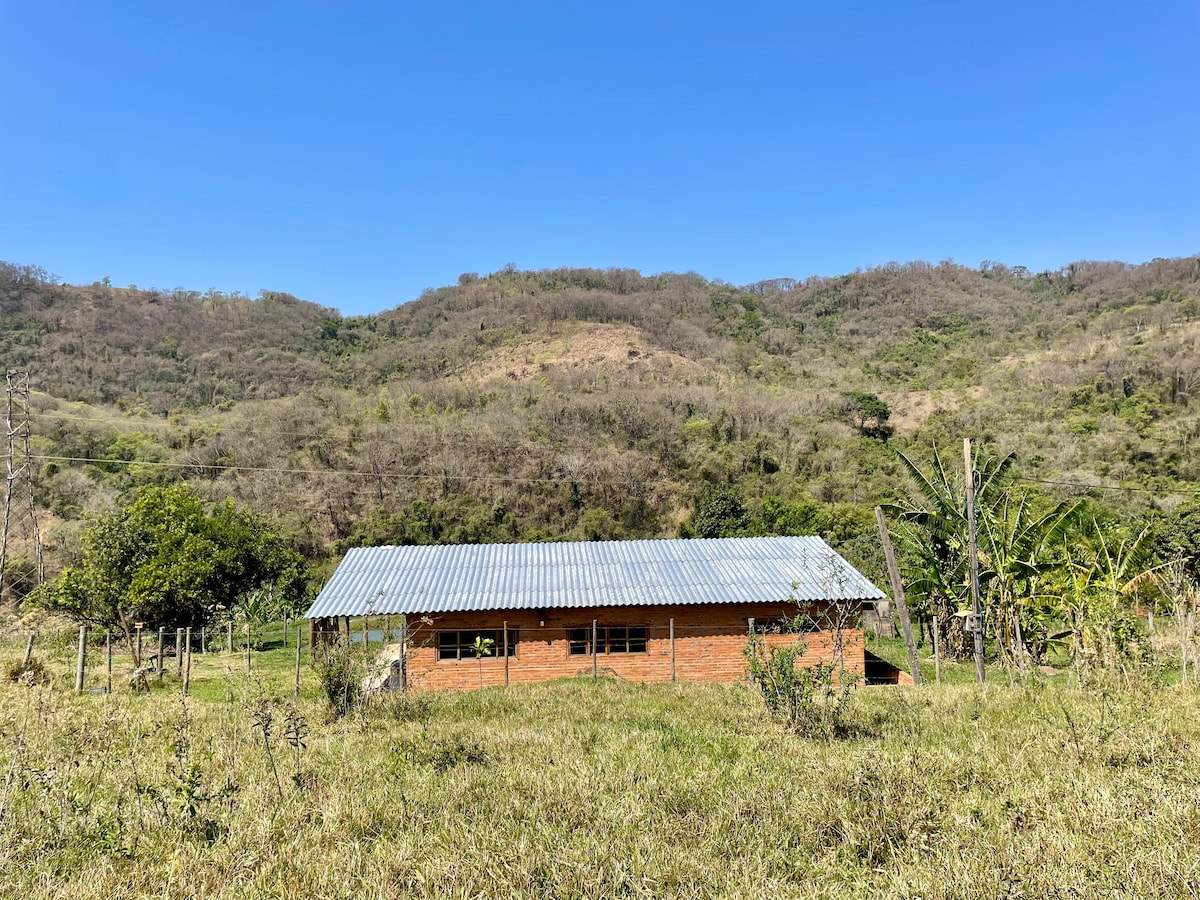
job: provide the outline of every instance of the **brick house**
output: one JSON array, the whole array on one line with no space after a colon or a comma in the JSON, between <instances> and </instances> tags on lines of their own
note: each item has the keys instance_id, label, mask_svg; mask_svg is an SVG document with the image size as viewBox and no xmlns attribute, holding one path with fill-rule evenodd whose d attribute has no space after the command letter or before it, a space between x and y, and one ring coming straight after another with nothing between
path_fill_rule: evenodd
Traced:
<instances>
[{"instance_id":1,"label":"brick house","mask_svg":"<svg viewBox=\"0 0 1200 900\"><path fill-rule=\"evenodd\" d=\"M776 633L781 619L806 613L805 661L834 661L861 676L865 670L863 637L857 614L886 596L816 536L747 538L357 548L349 551L308 612L315 639L336 633L354 617L403 621L389 649L403 667L406 683L415 687L460 688L539 681L594 672L639 681L736 681L747 677L743 651L752 626L769 643L792 642L796 635Z\"/></svg>"}]
</instances>

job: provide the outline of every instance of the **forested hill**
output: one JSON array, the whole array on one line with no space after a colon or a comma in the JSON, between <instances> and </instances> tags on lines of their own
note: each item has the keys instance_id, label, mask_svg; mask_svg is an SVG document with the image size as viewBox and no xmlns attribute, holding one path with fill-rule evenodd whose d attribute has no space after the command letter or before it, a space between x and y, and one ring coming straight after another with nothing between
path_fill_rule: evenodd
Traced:
<instances>
[{"instance_id":1,"label":"forested hill","mask_svg":"<svg viewBox=\"0 0 1200 900\"><path fill-rule=\"evenodd\" d=\"M974 269L948 263L889 265L834 278L776 279L741 288L689 274L642 275L635 271L579 269L470 275L390 311L352 319L287 294L235 295L60 285L36 268L0 265L0 348L8 369L29 370L35 393L34 447L42 463L37 493L68 545L73 522L144 484L185 477L211 498L232 497L276 516L313 556L350 543L644 536L688 531L698 508L721 508L751 530L820 530L845 546L863 531L871 506L912 490L893 450L928 460L931 447L974 437L992 452L1018 452L1021 473L1047 493L1088 493L1087 484L1139 490L1090 492L1131 515L1155 504L1170 505L1198 490L1200 465L1191 449L1200 429L1200 268L1196 257L1144 264L1080 263L1039 275L993 263Z\"/></svg>"}]
</instances>

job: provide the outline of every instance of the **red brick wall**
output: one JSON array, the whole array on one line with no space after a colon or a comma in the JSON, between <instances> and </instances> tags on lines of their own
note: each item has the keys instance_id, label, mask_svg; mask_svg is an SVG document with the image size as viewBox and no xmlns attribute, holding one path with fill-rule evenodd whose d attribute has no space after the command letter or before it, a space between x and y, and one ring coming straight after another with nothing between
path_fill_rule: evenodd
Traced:
<instances>
[{"instance_id":1,"label":"red brick wall","mask_svg":"<svg viewBox=\"0 0 1200 900\"><path fill-rule=\"evenodd\" d=\"M516 655L508 659L508 682L527 683L592 672L592 658L588 655L569 656L568 631L573 628L591 628L593 618L601 625L647 627L647 652L631 654L598 654L599 672L634 681L655 682L671 680L670 619L675 618L675 680L733 682L747 678L744 651L749 617L762 621L795 614L795 604L781 603L614 608L546 611L541 618L529 611L449 613L432 616L432 626L410 618L412 641L408 656L409 683L416 688L472 688L505 683L505 661L498 641L493 656L482 659L437 660L437 631L499 629L504 626L520 631ZM843 669L864 674L864 648L861 630L849 629L843 632ZM824 631L803 635L807 650L802 661L810 665L833 658L834 634ZM796 635L764 635L767 644L792 643Z\"/></svg>"}]
</instances>

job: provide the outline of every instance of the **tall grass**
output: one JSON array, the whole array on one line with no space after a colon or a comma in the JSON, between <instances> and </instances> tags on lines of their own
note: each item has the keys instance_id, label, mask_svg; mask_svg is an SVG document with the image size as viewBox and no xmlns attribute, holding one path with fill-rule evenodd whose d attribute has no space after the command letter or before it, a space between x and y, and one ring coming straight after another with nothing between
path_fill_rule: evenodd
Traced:
<instances>
[{"instance_id":1,"label":"tall grass","mask_svg":"<svg viewBox=\"0 0 1200 900\"><path fill-rule=\"evenodd\" d=\"M213 670L200 699L166 689L146 695L75 696L58 680L49 685L0 684L0 896L7 897L679 897L1200 897L1200 696L1181 688L1086 692L1058 684L859 689L852 701L850 739L830 743L799 738L776 725L748 686L646 685L584 679L456 694L413 694L385 699L335 721L327 717L310 681L294 708L282 664L257 676ZM304 719L304 734L294 743L287 738L287 717Z\"/></svg>"}]
</instances>

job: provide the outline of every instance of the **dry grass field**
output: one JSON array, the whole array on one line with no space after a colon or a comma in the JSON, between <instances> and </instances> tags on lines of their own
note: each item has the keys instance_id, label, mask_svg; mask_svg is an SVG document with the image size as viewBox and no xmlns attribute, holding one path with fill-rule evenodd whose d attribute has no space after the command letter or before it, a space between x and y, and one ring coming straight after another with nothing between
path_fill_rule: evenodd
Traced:
<instances>
[{"instance_id":1,"label":"dry grass field","mask_svg":"<svg viewBox=\"0 0 1200 900\"><path fill-rule=\"evenodd\" d=\"M465 693L393 695L332 721L306 667L300 700L291 699L292 650L258 652L248 677L243 657L214 655L198 663L189 699L171 674L147 696L119 687L107 696L72 692L70 647L43 649L53 675L48 684L0 684L0 898L247 897L397 898L858 897L961 898L1199 897L1200 885L1200 698L1192 688L1045 682L991 684L859 689L854 698L850 738L831 742L803 740L779 728L747 686L647 685L583 679ZM0 646L0 662L9 665L24 647Z\"/></svg>"}]
</instances>

